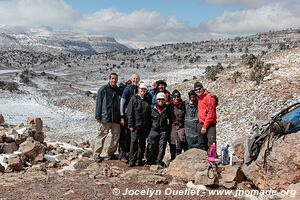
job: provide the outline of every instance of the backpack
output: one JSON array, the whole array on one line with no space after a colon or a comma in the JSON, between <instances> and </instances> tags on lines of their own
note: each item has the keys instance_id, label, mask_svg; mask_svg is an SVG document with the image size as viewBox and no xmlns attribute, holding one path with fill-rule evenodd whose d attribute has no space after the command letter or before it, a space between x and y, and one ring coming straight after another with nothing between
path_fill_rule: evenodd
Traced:
<instances>
[{"instance_id":1,"label":"backpack","mask_svg":"<svg viewBox=\"0 0 300 200\"><path fill-rule=\"evenodd\" d=\"M284 109L272 118L271 126L270 127L271 131L275 133L276 134L286 134L296 132L300 130L300 102L298 102Z\"/></svg>"},{"instance_id":2,"label":"backpack","mask_svg":"<svg viewBox=\"0 0 300 200\"><path fill-rule=\"evenodd\" d=\"M264 154L264 164L263 168L267 171L266 164L267 166L267 158L272 148L272 143L278 138L287 134L296 132L300 130L300 101L284 109L274 116L273 116L271 121L258 124L255 124L252 128L253 135L246 141L245 145L245 149L244 160L246 164L250 164L254 159L255 161L260 152L261 145L267 140L267 147Z\"/></svg>"},{"instance_id":3,"label":"backpack","mask_svg":"<svg viewBox=\"0 0 300 200\"><path fill-rule=\"evenodd\" d=\"M218 96L210 92L209 93L210 96L215 98L216 104L216 108L219 104L219 100Z\"/></svg>"}]
</instances>

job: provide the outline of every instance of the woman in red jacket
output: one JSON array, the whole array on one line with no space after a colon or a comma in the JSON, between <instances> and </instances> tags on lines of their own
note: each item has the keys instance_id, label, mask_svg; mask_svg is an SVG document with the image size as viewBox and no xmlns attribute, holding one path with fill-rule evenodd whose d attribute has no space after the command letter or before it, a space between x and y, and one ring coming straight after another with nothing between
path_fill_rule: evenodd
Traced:
<instances>
[{"instance_id":1,"label":"woman in red jacket","mask_svg":"<svg viewBox=\"0 0 300 200\"><path fill-rule=\"evenodd\" d=\"M216 143L216 118L217 120L216 113L216 108L217 104L215 96L210 94L203 86L200 82L196 82L194 85L194 90L198 97L198 115L199 125L198 129L200 133L199 137L199 141L200 149L206 150L207 151L211 144Z\"/></svg>"}]
</instances>

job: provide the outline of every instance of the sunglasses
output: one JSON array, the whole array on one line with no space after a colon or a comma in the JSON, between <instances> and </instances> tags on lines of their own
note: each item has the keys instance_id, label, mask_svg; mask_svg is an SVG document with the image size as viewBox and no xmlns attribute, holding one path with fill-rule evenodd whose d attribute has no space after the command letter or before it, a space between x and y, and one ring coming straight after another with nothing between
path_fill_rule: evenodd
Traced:
<instances>
[{"instance_id":1,"label":"sunglasses","mask_svg":"<svg viewBox=\"0 0 300 200\"><path fill-rule=\"evenodd\" d=\"M194 92L195 91L201 91L202 88L195 88Z\"/></svg>"}]
</instances>

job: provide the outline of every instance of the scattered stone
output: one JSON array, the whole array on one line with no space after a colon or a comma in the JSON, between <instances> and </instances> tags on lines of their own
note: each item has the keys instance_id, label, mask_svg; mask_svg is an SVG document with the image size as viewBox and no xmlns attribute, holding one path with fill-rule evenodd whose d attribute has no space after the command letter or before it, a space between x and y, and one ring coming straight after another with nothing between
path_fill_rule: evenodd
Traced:
<instances>
[{"instance_id":1,"label":"scattered stone","mask_svg":"<svg viewBox=\"0 0 300 200\"><path fill-rule=\"evenodd\" d=\"M71 164L71 162L69 160L65 159L64 159L60 161L60 165L62 166L66 166Z\"/></svg>"},{"instance_id":2,"label":"scattered stone","mask_svg":"<svg viewBox=\"0 0 300 200\"><path fill-rule=\"evenodd\" d=\"M3 143L5 140L6 135L5 132L0 132L0 143Z\"/></svg>"},{"instance_id":3,"label":"scattered stone","mask_svg":"<svg viewBox=\"0 0 300 200\"><path fill-rule=\"evenodd\" d=\"M142 175L144 176L139 176L138 178L138 182L144 184L162 184L160 183L166 184L168 183L167 179L165 177L156 175Z\"/></svg>"},{"instance_id":4,"label":"scattered stone","mask_svg":"<svg viewBox=\"0 0 300 200\"><path fill-rule=\"evenodd\" d=\"M159 165L151 165L150 167L150 171L157 171L161 169L161 166Z\"/></svg>"},{"instance_id":5,"label":"scattered stone","mask_svg":"<svg viewBox=\"0 0 300 200\"><path fill-rule=\"evenodd\" d=\"M19 146L19 151L21 151L27 157L32 161L43 161L44 158L45 146L39 142L35 141L32 137L28 137L26 141Z\"/></svg>"},{"instance_id":6,"label":"scattered stone","mask_svg":"<svg viewBox=\"0 0 300 200\"><path fill-rule=\"evenodd\" d=\"M219 185L221 185L226 188L229 189L235 188L239 182L241 182L245 180L245 177L239 166L232 166L226 165L228 166L223 166L224 169L220 175L219 180Z\"/></svg>"},{"instance_id":7,"label":"scattered stone","mask_svg":"<svg viewBox=\"0 0 300 200\"><path fill-rule=\"evenodd\" d=\"M42 122L41 118L34 118L31 117L27 118L27 124L32 126L36 131L37 133L42 132L43 124L43 120Z\"/></svg>"},{"instance_id":8,"label":"scattered stone","mask_svg":"<svg viewBox=\"0 0 300 200\"><path fill-rule=\"evenodd\" d=\"M5 167L1 165L3 164L0 163L0 173L4 173L5 169Z\"/></svg>"},{"instance_id":9,"label":"scattered stone","mask_svg":"<svg viewBox=\"0 0 300 200\"><path fill-rule=\"evenodd\" d=\"M27 137L28 136L21 134L19 134L15 136L15 142L18 146L22 143L26 141Z\"/></svg>"},{"instance_id":10,"label":"scattered stone","mask_svg":"<svg viewBox=\"0 0 300 200\"><path fill-rule=\"evenodd\" d=\"M21 154L15 154L11 155L8 159L8 168L16 171L21 171L23 169L24 163L23 159Z\"/></svg>"},{"instance_id":11,"label":"scattered stone","mask_svg":"<svg viewBox=\"0 0 300 200\"><path fill-rule=\"evenodd\" d=\"M6 135L4 141L4 142L9 143L15 142L15 137L12 135Z\"/></svg>"},{"instance_id":12,"label":"scattered stone","mask_svg":"<svg viewBox=\"0 0 300 200\"><path fill-rule=\"evenodd\" d=\"M82 152L82 157L86 157L89 158L93 156L93 152L90 150L84 150L83 154Z\"/></svg>"},{"instance_id":13,"label":"scattered stone","mask_svg":"<svg viewBox=\"0 0 300 200\"><path fill-rule=\"evenodd\" d=\"M34 140L35 140L42 143L44 142L45 136L43 132L35 132L33 136Z\"/></svg>"},{"instance_id":14,"label":"scattered stone","mask_svg":"<svg viewBox=\"0 0 300 200\"><path fill-rule=\"evenodd\" d=\"M18 132L14 129L12 129L8 131L7 134L10 135L14 135L14 136L18 135Z\"/></svg>"},{"instance_id":15,"label":"scattered stone","mask_svg":"<svg viewBox=\"0 0 300 200\"><path fill-rule=\"evenodd\" d=\"M4 124L5 122L5 120L2 114L0 114L0 124Z\"/></svg>"},{"instance_id":16,"label":"scattered stone","mask_svg":"<svg viewBox=\"0 0 300 200\"><path fill-rule=\"evenodd\" d=\"M44 156L45 160L46 160L53 163L58 163L59 161L56 157L46 154Z\"/></svg>"},{"instance_id":17,"label":"scattered stone","mask_svg":"<svg viewBox=\"0 0 300 200\"><path fill-rule=\"evenodd\" d=\"M5 143L3 147L3 153L8 154L12 154L13 152L18 150L18 147L15 142L11 142L13 143Z\"/></svg>"},{"instance_id":18,"label":"scattered stone","mask_svg":"<svg viewBox=\"0 0 300 200\"><path fill-rule=\"evenodd\" d=\"M207 186L201 185L196 185L192 182L190 180L186 185L187 188L190 188L196 190L205 191L209 190L205 187Z\"/></svg>"}]
</instances>

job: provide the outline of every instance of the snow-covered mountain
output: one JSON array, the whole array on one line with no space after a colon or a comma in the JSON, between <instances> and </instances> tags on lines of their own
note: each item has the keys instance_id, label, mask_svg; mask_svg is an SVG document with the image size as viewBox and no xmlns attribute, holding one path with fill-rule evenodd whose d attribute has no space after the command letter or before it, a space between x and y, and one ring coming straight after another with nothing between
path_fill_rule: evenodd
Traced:
<instances>
[{"instance_id":1,"label":"snow-covered mountain","mask_svg":"<svg viewBox=\"0 0 300 200\"><path fill-rule=\"evenodd\" d=\"M18 50L40 52L45 52L54 54L65 53L76 53L85 55L89 55L99 53L110 52L114 51L125 52L132 50L126 46L122 44L117 42L114 38L102 36L92 36L84 34L71 31L58 30L54 30L50 28L46 27L37 28L33 29L29 29L16 27L0 27L0 51L14 50Z\"/></svg>"}]
</instances>

